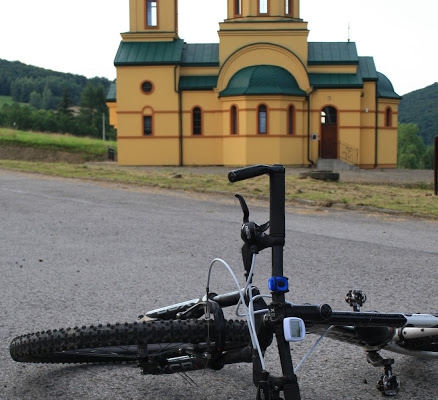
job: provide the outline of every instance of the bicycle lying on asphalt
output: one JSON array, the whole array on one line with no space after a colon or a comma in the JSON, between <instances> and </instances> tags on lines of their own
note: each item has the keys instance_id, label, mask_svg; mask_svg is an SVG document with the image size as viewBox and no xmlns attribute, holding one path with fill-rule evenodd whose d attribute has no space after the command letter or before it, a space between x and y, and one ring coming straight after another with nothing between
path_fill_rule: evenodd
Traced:
<instances>
[{"instance_id":1,"label":"bicycle lying on asphalt","mask_svg":"<svg viewBox=\"0 0 438 400\"><path fill-rule=\"evenodd\" d=\"M289 285L288 278L283 275L283 248L285 244L285 168L280 165L257 165L231 171L228 176L231 183L268 174L270 181L270 221L261 226L249 220L249 210L243 197L237 194L243 213L243 223L241 229L243 263L245 271L245 284L241 286L227 263L219 258L212 261L208 274L206 293L203 297L149 311L132 323L112 324L51 330L27 334L14 338L10 345L11 356L16 361L34 363L97 363L132 362L137 364L144 374L172 374L208 368L218 370L230 363L253 363L253 381L256 387L256 399L274 399L297 400L300 396L297 373L302 364L324 337L359 346L365 350L367 362L383 370L377 385L378 390L385 396L397 395L399 382L393 370L394 359L381 357L381 349L422 358L438 359L438 314L417 314L366 312L360 310L366 300L365 293L355 288L346 294L346 302L352 307L352 311L335 311L327 304L295 304L285 299ZM269 247L272 253L272 273L268 282L269 294L262 294L253 283L256 255ZM223 294L210 292L210 279L212 268L220 263L230 272L236 285L236 291ZM304 340L306 334L319 334L320 338L294 369L289 343ZM267 369L264 357L266 351L274 342L275 336L282 376L274 376ZM231 320L224 317L223 307L236 306L237 319Z\"/></svg>"}]
</instances>

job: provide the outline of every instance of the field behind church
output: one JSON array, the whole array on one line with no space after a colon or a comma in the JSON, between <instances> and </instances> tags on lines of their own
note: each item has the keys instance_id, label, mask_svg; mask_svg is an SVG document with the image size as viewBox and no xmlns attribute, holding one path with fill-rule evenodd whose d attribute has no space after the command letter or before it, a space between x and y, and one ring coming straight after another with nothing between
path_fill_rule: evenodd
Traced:
<instances>
[{"instance_id":1,"label":"field behind church","mask_svg":"<svg viewBox=\"0 0 438 400\"><path fill-rule=\"evenodd\" d=\"M268 200L269 180L262 176L255 179L234 184L228 182L227 173L232 167L123 167L108 161L108 145L116 150L116 143L93 139L72 137L61 135L49 135L0 129L0 168L30 173L44 174L58 177L91 180L137 188L148 187L185 191L213 195L232 195L237 192L265 201ZM309 178L301 179L299 173L309 169L287 168L286 185L286 199L288 203L321 209L332 207L376 211L392 214L414 215L432 219L438 219L438 197L434 195L433 170L376 170L340 171L340 182L325 182Z\"/></svg>"}]
</instances>

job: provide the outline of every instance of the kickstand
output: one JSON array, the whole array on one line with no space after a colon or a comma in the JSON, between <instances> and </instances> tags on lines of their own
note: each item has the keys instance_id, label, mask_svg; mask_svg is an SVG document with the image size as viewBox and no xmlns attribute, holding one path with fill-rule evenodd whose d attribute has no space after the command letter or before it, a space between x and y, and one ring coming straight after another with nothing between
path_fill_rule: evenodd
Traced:
<instances>
[{"instance_id":1,"label":"kickstand","mask_svg":"<svg viewBox=\"0 0 438 400\"><path fill-rule=\"evenodd\" d=\"M400 383L396 376L397 375L393 375L392 366L394 363L394 359L385 359L375 350L367 352L367 361L376 367L384 366L384 373L381 377L377 384L377 389L385 396L395 396L398 392L400 385Z\"/></svg>"}]
</instances>

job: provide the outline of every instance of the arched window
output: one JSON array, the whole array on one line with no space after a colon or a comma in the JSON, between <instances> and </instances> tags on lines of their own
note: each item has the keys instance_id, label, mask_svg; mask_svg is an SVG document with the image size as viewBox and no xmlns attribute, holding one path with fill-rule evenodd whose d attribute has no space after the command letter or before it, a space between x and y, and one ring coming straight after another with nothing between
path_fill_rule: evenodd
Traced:
<instances>
[{"instance_id":1,"label":"arched window","mask_svg":"<svg viewBox=\"0 0 438 400\"><path fill-rule=\"evenodd\" d=\"M233 105L230 110L230 130L231 134L238 134L238 110L236 106L234 105Z\"/></svg>"},{"instance_id":2,"label":"arched window","mask_svg":"<svg viewBox=\"0 0 438 400\"><path fill-rule=\"evenodd\" d=\"M295 121L294 114L295 112L294 107L293 105L289 105L287 109L287 133L291 135L295 133L295 125L294 127Z\"/></svg>"},{"instance_id":3,"label":"arched window","mask_svg":"<svg viewBox=\"0 0 438 400\"><path fill-rule=\"evenodd\" d=\"M285 15L288 16L293 16L293 0L285 0Z\"/></svg>"},{"instance_id":4,"label":"arched window","mask_svg":"<svg viewBox=\"0 0 438 400\"><path fill-rule=\"evenodd\" d=\"M158 18L157 17L158 13L157 6L157 0L146 0L146 27L157 27Z\"/></svg>"},{"instance_id":5,"label":"arched window","mask_svg":"<svg viewBox=\"0 0 438 400\"><path fill-rule=\"evenodd\" d=\"M392 125L392 109L389 107L387 107L385 111L385 127L391 127Z\"/></svg>"},{"instance_id":6,"label":"arched window","mask_svg":"<svg viewBox=\"0 0 438 400\"><path fill-rule=\"evenodd\" d=\"M267 106L262 104L258 108L258 133L261 134L266 134L267 132L267 121L268 117L267 112Z\"/></svg>"},{"instance_id":7,"label":"arched window","mask_svg":"<svg viewBox=\"0 0 438 400\"><path fill-rule=\"evenodd\" d=\"M258 0L258 13L261 14L268 14L268 4L269 0Z\"/></svg>"},{"instance_id":8,"label":"arched window","mask_svg":"<svg viewBox=\"0 0 438 400\"><path fill-rule=\"evenodd\" d=\"M241 0L234 0L234 15L236 16L240 16L242 12L241 7Z\"/></svg>"},{"instance_id":9,"label":"arched window","mask_svg":"<svg viewBox=\"0 0 438 400\"><path fill-rule=\"evenodd\" d=\"M201 135L202 133L202 112L200 108L199 107L195 107L192 112L192 131L193 135Z\"/></svg>"},{"instance_id":10,"label":"arched window","mask_svg":"<svg viewBox=\"0 0 438 400\"><path fill-rule=\"evenodd\" d=\"M144 136L149 136L153 134L153 130L152 117L151 115L145 115L147 116L143 116L143 132Z\"/></svg>"},{"instance_id":11,"label":"arched window","mask_svg":"<svg viewBox=\"0 0 438 400\"><path fill-rule=\"evenodd\" d=\"M324 107L321 113L321 124L337 124L337 112L335 108L330 106Z\"/></svg>"}]
</instances>

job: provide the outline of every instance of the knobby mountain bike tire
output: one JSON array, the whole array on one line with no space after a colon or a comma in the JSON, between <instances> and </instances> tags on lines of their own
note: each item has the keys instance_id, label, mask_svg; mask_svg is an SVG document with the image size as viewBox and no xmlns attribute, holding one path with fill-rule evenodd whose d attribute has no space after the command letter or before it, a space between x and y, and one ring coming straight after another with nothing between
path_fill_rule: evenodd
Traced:
<instances>
[{"instance_id":1,"label":"knobby mountain bike tire","mask_svg":"<svg viewBox=\"0 0 438 400\"><path fill-rule=\"evenodd\" d=\"M169 358L180 356L180 349L187 345L204 343L208 339L214 342L216 335L214 320L151 320L151 321L78 327L32 333L27 334L14 338L10 345L10 354L15 361L31 363L102 363L137 362L141 356ZM246 345L250 340L246 322L241 320L227 320L225 324L225 342L226 346Z\"/></svg>"}]
</instances>

